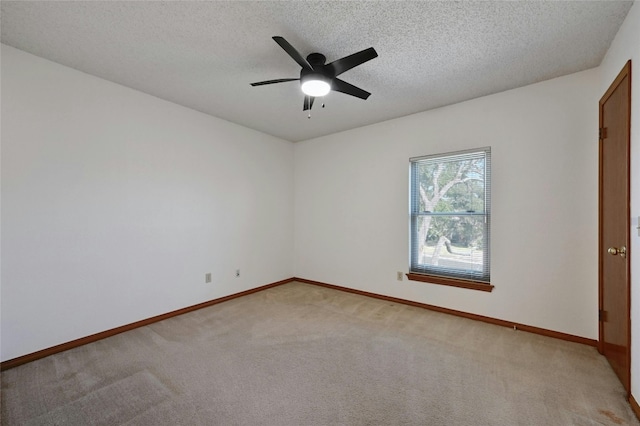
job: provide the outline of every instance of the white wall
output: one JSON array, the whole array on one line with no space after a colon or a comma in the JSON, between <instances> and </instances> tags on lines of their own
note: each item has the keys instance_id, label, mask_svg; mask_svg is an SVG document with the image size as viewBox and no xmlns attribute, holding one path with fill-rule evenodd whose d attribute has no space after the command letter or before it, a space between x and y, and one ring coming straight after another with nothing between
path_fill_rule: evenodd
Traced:
<instances>
[{"instance_id":1,"label":"white wall","mask_svg":"<svg viewBox=\"0 0 640 426\"><path fill-rule=\"evenodd\" d=\"M2 281L1 332L3 361L48 347L170 311L291 277L293 240L293 147L291 143L184 108L2 45ZM213 284L204 284L205 272L213 273ZM241 268L241 278L234 278L235 268Z\"/></svg>"},{"instance_id":2,"label":"white wall","mask_svg":"<svg viewBox=\"0 0 640 426\"><path fill-rule=\"evenodd\" d=\"M599 70L587 71L478 99L296 144L295 149L295 276L549 329L597 340L597 188L598 166L597 113ZM396 271L408 271L408 158L415 156L442 153L483 146L492 146L492 223L491 260L493 292L489 293L410 281L396 282Z\"/></svg>"},{"instance_id":3,"label":"white wall","mask_svg":"<svg viewBox=\"0 0 640 426\"><path fill-rule=\"evenodd\" d=\"M632 59L632 108L631 131L631 209L632 223L630 240L631 244L630 252L632 291L631 299L632 307L632 354L631 381L632 393L636 400L640 400L640 352L638 348L640 344L640 284L640 240L639 231L635 228L640 225L637 220L640 215L640 5L637 1L632 7L601 64L600 97L604 94L615 78L628 60Z\"/></svg>"}]
</instances>

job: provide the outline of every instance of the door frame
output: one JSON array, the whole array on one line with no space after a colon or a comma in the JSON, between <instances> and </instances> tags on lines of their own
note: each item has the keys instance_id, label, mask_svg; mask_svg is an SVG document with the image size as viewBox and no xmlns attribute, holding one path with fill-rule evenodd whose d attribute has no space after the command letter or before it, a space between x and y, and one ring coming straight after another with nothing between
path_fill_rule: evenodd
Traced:
<instances>
[{"instance_id":1,"label":"door frame","mask_svg":"<svg viewBox=\"0 0 640 426\"><path fill-rule=\"evenodd\" d=\"M599 129L603 129L603 105L618 87L624 78L628 77L629 90L628 101L628 123L626 147L627 153L627 185L628 190L625 209L627 241L625 243L627 247L626 278L627 304L626 308L628 349L627 354L628 383L623 383L628 397L631 396L631 271L630 250L631 228L631 204L630 200L631 192L630 165L631 153L631 60L628 60L599 102ZM602 245L602 231L603 190L602 186L603 176L603 169L602 159L603 145L602 130L600 130L599 141L599 151L598 198L598 294L599 312L603 311L603 274L602 267L603 257L606 249ZM604 355L604 342L603 338L604 326L599 314L598 327L599 325L598 351Z\"/></svg>"}]
</instances>

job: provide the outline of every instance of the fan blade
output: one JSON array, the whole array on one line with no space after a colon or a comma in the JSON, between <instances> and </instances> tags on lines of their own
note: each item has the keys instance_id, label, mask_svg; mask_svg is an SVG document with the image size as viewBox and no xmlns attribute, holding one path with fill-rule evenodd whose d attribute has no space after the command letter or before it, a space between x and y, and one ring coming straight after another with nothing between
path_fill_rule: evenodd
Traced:
<instances>
[{"instance_id":1,"label":"fan blade","mask_svg":"<svg viewBox=\"0 0 640 426\"><path fill-rule=\"evenodd\" d=\"M303 69L312 70L312 68L309 64L299 52L281 36L275 36L271 38L273 38L289 55L292 59L294 59Z\"/></svg>"},{"instance_id":2,"label":"fan blade","mask_svg":"<svg viewBox=\"0 0 640 426\"><path fill-rule=\"evenodd\" d=\"M362 89L348 83L338 78L334 78L331 85L331 90L343 93L366 100L366 99L372 94Z\"/></svg>"},{"instance_id":3,"label":"fan blade","mask_svg":"<svg viewBox=\"0 0 640 426\"><path fill-rule=\"evenodd\" d=\"M377 57L378 55L374 48L372 47L361 51L345 57L332 62L325 66L330 67L335 77L359 65Z\"/></svg>"},{"instance_id":4,"label":"fan blade","mask_svg":"<svg viewBox=\"0 0 640 426\"><path fill-rule=\"evenodd\" d=\"M251 83L251 86L259 86L263 85L279 83L291 81L297 81L301 79L297 78L288 78L286 79L280 79L270 80L253 83Z\"/></svg>"},{"instance_id":5,"label":"fan blade","mask_svg":"<svg viewBox=\"0 0 640 426\"><path fill-rule=\"evenodd\" d=\"M303 111L306 111L311 109L313 105L315 97L307 96L305 96L304 101L303 107Z\"/></svg>"}]
</instances>

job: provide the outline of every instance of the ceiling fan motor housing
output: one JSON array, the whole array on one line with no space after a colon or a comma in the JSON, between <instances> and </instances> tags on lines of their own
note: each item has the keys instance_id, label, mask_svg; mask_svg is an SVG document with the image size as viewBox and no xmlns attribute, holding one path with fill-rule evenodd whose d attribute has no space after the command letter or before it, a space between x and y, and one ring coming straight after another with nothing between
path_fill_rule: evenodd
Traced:
<instances>
[{"instance_id":1,"label":"ceiling fan motor housing","mask_svg":"<svg viewBox=\"0 0 640 426\"><path fill-rule=\"evenodd\" d=\"M333 76L329 75L323 70L308 70L302 69L300 73L300 79L301 85L308 81L312 80L316 80L323 81L331 85L331 81L333 78Z\"/></svg>"},{"instance_id":2,"label":"ceiling fan motor housing","mask_svg":"<svg viewBox=\"0 0 640 426\"><path fill-rule=\"evenodd\" d=\"M301 69L300 76L301 85L303 85L307 82L312 80L325 82L331 87L332 80L335 76L331 71L330 67L325 67L326 58L323 54L317 53L312 53L305 57L312 69L304 68Z\"/></svg>"}]
</instances>

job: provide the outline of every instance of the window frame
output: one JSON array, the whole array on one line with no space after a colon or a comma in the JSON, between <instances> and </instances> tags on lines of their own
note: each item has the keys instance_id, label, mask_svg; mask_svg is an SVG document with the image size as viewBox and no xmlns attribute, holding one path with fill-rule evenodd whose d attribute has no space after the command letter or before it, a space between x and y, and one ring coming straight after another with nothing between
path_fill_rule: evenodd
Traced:
<instances>
[{"instance_id":1,"label":"window frame","mask_svg":"<svg viewBox=\"0 0 640 426\"><path fill-rule=\"evenodd\" d=\"M410 239L409 272L406 276L409 280L491 292L494 287L491 283L490 266L491 180L491 146L472 149L410 158L409 207L409 235ZM419 252L417 247L418 241L417 219L421 216L437 217L442 216L454 217L469 216L480 216L485 218L484 234L483 271L477 274L467 272L456 274L452 268L430 268L418 262ZM420 201L416 199L419 191L414 187L417 182L416 171L418 163L429 161L436 164L438 159L445 161L456 161L454 157L459 157L462 162L465 158L484 157L484 212L418 212Z\"/></svg>"}]
</instances>

